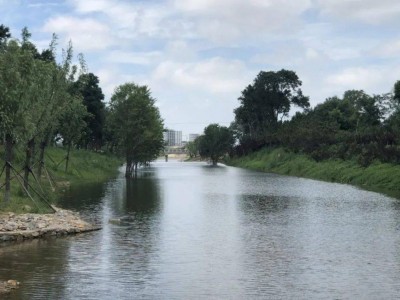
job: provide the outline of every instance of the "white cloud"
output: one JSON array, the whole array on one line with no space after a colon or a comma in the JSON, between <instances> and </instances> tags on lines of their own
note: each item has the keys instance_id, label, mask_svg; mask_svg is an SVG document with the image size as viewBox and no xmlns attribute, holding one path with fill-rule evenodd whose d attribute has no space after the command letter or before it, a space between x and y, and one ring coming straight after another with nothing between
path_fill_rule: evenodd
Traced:
<instances>
[{"instance_id":1,"label":"white cloud","mask_svg":"<svg viewBox=\"0 0 400 300\"><path fill-rule=\"evenodd\" d=\"M384 43L380 45L375 50L374 48L373 54L374 54L385 57L399 57L400 55L400 39L395 39L397 40L392 40L386 43Z\"/></svg>"},{"instance_id":2,"label":"white cloud","mask_svg":"<svg viewBox=\"0 0 400 300\"><path fill-rule=\"evenodd\" d=\"M240 0L173 0L151 1L111 0L67 0L61 8L50 6L46 9L48 13L41 19L39 15L35 19L35 28L42 28L46 35L35 37L39 41L45 40L54 31L61 37L60 45L71 39L77 52L84 52L90 70L99 76L101 87L108 98L115 87L129 81L149 85L162 108L161 112L168 122L191 122L210 122L233 119L232 110L239 105L237 99L242 91L254 78L260 70L277 70L284 68L295 71L303 82L303 92L311 97L312 105L316 104L335 94L340 95L347 89L363 89L369 93L387 92L398 78L400 43L394 28L400 14L400 2L392 0Z\"/></svg>"},{"instance_id":3,"label":"white cloud","mask_svg":"<svg viewBox=\"0 0 400 300\"><path fill-rule=\"evenodd\" d=\"M144 84L141 82L137 82L136 78L130 74L124 73L116 66L111 64L109 65L103 65L99 68L98 68L93 71L96 76L98 76L100 84L99 84L105 96L105 100L108 101L111 97L116 87L122 84L129 82L135 82L140 84Z\"/></svg>"},{"instance_id":4,"label":"white cloud","mask_svg":"<svg viewBox=\"0 0 400 300\"><path fill-rule=\"evenodd\" d=\"M360 89L364 90L368 93L385 93L390 91L396 79L397 81L399 65L394 65L392 66L381 66L357 67L347 68L335 74L328 76L325 81L326 85L331 85L333 89L340 91L340 94L349 89Z\"/></svg>"},{"instance_id":5,"label":"white cloud","mask_svg":"<svg viewBox=\"0 0 400 300\"><path fill-rule=\"evenodd\" d=\"M30 3L29 2L28 7L35 8L41 8L54 6L58 6L60 4L56 2L40 2L38 3Z\"/></svg>"},{"instance_id":6,"label":"white cloud","mask_svg":"<svg viewBox=\"0 0 400 300\"><path fill-rule=\"evenodd\" d=\"M70 0L69 2L74 6L78 13L85 13L100 12L104 11L106 12L112 7L113 7L118 4L118 1L106 0L87 0L83 1L77 0Z\"/></svg>"},{"instance_id":7,"label":"white cloud","mask_svg":"<svg viewBox=\"0 0 400 300\"><path fill-rule=\"evenodd\" d=\"M147 65L154 64L159 61L161 56L161 52L157 51L147 52L137 52L117 50L112 51L108 52L105 58L109 63L133 64L142 65Z\"/></svg>"},{"instance_id":8,"label":"white cloud","mask_svg":"<svg viewBox=\"0 0 400 300\"><path fill-rule=\"evenodd\" d=\"M195 21L195 27L198 33L204 38L209 39L214 42L224 43L243 39L242 42L255 37L265 36L270 33L297 31L301 23L301 14L310 7L311 1L307 0L290 1L288 0L250 0L246 1L236 0L221 0L217 1L207 0L193 0L183 1L175 0L174 3L176 10L180 11L187 17Z\"/></svg>"},{"instance_id":9,"label":"white cloud","mask_svg":"<svg viewBox=\"0 0 400 300\"><path fill-rule=\"evenodd\" d=\"M87 0L83 1L77 0L70 0L69 2L73 5L77 13L84 15L92 15L96 14L106 16L105 20L107 23L112 25L116 32L114 33L122 39L125 38L135 38L141 35L152 37L170 35L169 31L165 29L165 25L175 26L176 27L174 22L164 23L170 14L170 10L167 4L151 4L144 2L135 2L112 0Z\"/></svg>"},{"instance_id":10,"label":"white cloud","mask_svg":"<svg viewBox=\"0 0 400 300\"><path fill-rule=\"evenodd\" d=\"M400 2L397 0L382 0L378 1L374 0L364 0L360 1L350 0L315 0L315 2L320 8L322 15L328 15L340 18L348 18L372 24L380 24L399 20L400 8Z\"/></svg>"},{"instance_id":11,"label":"white cloud","mask_svg":"<svg viewBox=\"0 0 400 300\"><path fill-rule=\"evenodd\" d=\"M69 40L73 41L74 49L78 49L79 52L86 52L94 50L101 50L106 49L115 43L112 31L108 26L101 22L90 18L80 18L68 16L59 16L47 20L42 29L46 32L56 33L64 38L64 43Z\"/></svg>"},{"instance_id":12,"label":"white cloud","mask_svg":"<svg viewBox=\"0 0 400 300\"><path fill-rule=\"evenodd\" d=\"M213 93L238 93L248 82L248 72L244 64L238 60L230 61L217 57L212 59L191 63L179 63L171 61L167 61L160 64L155 70L153 75L154 81L161 83L164 85L173 85L185 90L191 90L195 93L196 88Z\"/></svg>"}]
</instances>

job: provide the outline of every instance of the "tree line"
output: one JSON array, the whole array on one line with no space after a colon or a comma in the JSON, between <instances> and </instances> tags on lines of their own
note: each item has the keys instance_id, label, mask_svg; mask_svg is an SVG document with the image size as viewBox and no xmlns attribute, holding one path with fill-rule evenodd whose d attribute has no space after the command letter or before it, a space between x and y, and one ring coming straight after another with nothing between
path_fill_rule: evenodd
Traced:
<instances>
[{"instance_id":1,"label":"tree line","mask_svg":"<svg viewBox=\"0 0 400 300\"><path fill-rule=\"evenodd\" d=\"M9 202L13 165L13 152L17 149L23 150L25 154L23 184L25 189L29 189L29 175L40 177L45 161L45 150L48 145L52 145L59 141L67 150L65 161L65 170L68 170L69 153L73 148L86 149L94 151L107 151L126 156L127 162L126 176L131 177L139 164L143 164L153 160L162 148L163 121L148 88L134 83L126 83L116 88L109 105L104 102L104 95L99 85L99 80L96 75L87 71L86 63L82 54L77 55L79 63L74 63L72 43L62 52L62 59L58 63L56 50L57 38L54 33L47 49L41 51L30 41L31 35L27 28L23 28L20 39L12 37L9 28L0 24L0 146L4 151L4 161L0 166L5 175L5 183L0 185L5 189L4 200Z\"/></svg>"},{"instance_id":2,"label":"tree line","mask_svg":"<svg viewBox=\"0 0 400 300\"><path fill-rule=\"evenodd\" d=\"M367 166L375 160L396 164L400 162L400 81L395 82L392 90L382 94L370 95L362 90L347 90L341 97L335 96L327 99L313 108L310 107L309 97L305 96L301 90L302 82L294 71L283 69L279 71L260 72L251 84L245 88L238 99L240 104L234 111L235 119L227 129L234 138L235 143L225 147L222 155L239 156L247 155L264 147L283 147L293 152L307 154L317 161L332 159L355 160L362 166ZM204 141L209 134L209 126L216 126L213 124L208 126L198 141L189 144L188 149L191 154L199 153L204 157L211 158L204 150ZM289 113L294 106L298 111L289 119Z\"/></svg>"}]
</instances>

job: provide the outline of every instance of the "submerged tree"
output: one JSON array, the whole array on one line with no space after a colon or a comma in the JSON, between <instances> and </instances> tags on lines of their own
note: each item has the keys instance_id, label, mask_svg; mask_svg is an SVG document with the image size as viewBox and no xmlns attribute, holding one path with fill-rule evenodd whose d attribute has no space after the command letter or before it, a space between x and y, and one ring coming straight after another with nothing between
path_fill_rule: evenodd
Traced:
<instances>
[{"instance_id":1,"label":"submerged tree","mask_svg":"<svg viewBox=\"0 0 400 300\"><path fill-rule=\"evenodd\" d=\"M139 164L145 164L157 158L163 147L163 123L158 109L155 105L155 99L151 97L151 93L147 86L140 86L134 83L128 83L118 86L111 98L109 113L108 127L112 134L114 140L113 142L117 148L126 158L126 168L125 177L129 178L133 176Z\"/></svg>"},{"instance_id":2,"label":"submerged tree","mask_svg":"<svg viewBox=\"0 0 400 300\"><path fill-rule=\"evenodd\" d=\"M218 161L228 152L232 149L234 143L234 139L233 134L227 127L221 126L217 124L209 124L204 130L204 134L198 138L198 146L200 157L210 159L213 165L217 165Z\"/></svg>"}]
</instances>

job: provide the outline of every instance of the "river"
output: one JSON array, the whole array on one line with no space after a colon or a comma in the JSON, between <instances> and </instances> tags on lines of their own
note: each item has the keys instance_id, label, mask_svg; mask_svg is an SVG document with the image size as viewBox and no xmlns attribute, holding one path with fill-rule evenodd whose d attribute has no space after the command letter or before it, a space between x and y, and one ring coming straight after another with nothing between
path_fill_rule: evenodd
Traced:
<instances>
[{"instance_id":1,"label":"river","mask_svg":"<svg viewBox=\"0 0 400 300\"><path fill-rule=\"evenodd\" d=\"M396 299L400 293L400 201L380 194L362 190L351 186L256 172L225 166L211 167L203 163L163 162L154 162L151 168L139 172L138 178L126 181L122 176L103 184L95 184L73 189L62 200L62 207L80 211L82 215L104 226L101 231L56 239L38 240L0 247L0 278L21 281L21 288L11 295L9 299L273 299ZM129 216L127 223L115 224L108 220Z\"/></svg>"}]
</instances>

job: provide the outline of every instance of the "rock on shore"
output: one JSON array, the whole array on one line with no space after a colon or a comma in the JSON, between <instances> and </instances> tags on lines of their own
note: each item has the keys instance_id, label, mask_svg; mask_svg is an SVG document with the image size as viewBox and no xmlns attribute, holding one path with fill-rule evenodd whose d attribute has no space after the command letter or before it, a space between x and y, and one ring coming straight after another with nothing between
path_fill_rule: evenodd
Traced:
<instances>
[{"instance_id":1,"label":"rock on shore","mask_svg":"<svg viewBox=\"0 0 400 300\"><path fill-rule=\"evenodd\" d=\"M99 230L100 228L82 220L78 213L58 208L54 208L57 210L54 214L22 214L18 215L13 213L8 213L0 215L0 242L9 241L20 241L26 239L30 239L51 236L57 236Z\"/></svg>"},{"instance_id":2,"label":"rock on shore","mask_svg":"<svg viewBox=\"0 0 400 300\"><path fill-rule=\"evenodd\" d=\"M20 283L18 281L14 280L9 280L5 282L0 282L0 295L3 294L9 293L10 292L18 287Z\"/></svg>"}]
</instances>

